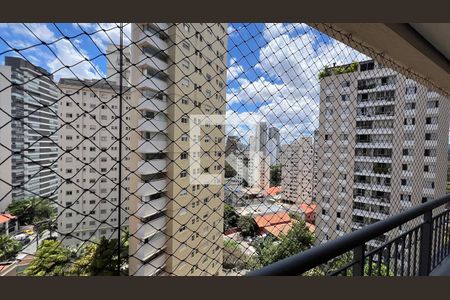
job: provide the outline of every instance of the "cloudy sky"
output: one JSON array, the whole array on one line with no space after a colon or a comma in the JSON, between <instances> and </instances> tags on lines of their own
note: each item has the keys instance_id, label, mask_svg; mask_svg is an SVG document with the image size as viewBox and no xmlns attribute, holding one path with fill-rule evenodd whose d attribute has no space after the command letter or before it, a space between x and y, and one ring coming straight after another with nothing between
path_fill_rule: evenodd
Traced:
<instances>
[{"instance_id":1,"label":"cloudy sky","mask_svg":"<svg viewBox=\"0 0 450 300\"><path fill-rule=\"evenodd\" d=\"M356 60L365 60L367 57L306 25L298 23L278 24L233 24L228 25L228 70L227 109L228 133L241 135L247 140L257 121L266 121L272 126L279 127L283 142L289 142L301 135L310 135L318 125L319 86L317 76L320 70L326 65L349 63ZM61 77L98 78L106 76L106 60L103 54L108 44L119 42L120 32L117 25L112 23L84 24L0 24L0 61L5 56L21 56L53 73L57 79ZM125 36L130 36L130 24L124 27Z\"/></svg>"}]
</instances>

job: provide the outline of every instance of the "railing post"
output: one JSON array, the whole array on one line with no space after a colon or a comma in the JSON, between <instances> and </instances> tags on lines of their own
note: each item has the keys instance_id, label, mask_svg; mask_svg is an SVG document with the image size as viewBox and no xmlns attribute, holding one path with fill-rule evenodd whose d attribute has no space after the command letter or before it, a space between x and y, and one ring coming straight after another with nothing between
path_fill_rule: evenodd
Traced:
<instances>
[{"instance_id":1,"label":"railing post","mask_svg":"<svg viewBox=\"0 0 450 300\"><path fill-rule=\"evenodd\" d=\"M424 222L421 227L420 253L419 256L419 276L428 276L430 271L431 254L432 240L432 209L424 214Z\"/></svg>"},{"instance_id":2,"label":"railing post","mask_svg":"<svg viewBox=\"0 0 450 300\"><path fill-rule=\"evenodd\" d=\"M363 244L353 249L353 261L356 262L353 266L352 271L353 276L364 276L364 249L365 245Z\"/></svg>"}]
</instances>

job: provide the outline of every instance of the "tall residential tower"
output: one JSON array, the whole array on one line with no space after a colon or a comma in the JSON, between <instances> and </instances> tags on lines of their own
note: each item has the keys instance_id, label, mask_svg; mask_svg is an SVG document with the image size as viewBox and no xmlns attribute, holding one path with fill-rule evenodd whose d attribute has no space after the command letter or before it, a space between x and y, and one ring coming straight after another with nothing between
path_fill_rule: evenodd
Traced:
<instances>
[{"instance_id":1,"label":"tall residential tower","mask_svg":"<svg viewBox=\"0 0 450 300\"><path fill-rule=\"evenodd\" d=\"M131 54L133 66L131 70L132 102L138 110L133 112L131 148L134 153L131 160L130 207L133 216L130 220L130 275L152 276L157 275L220 275L222 270L222 255L223 207L224 193L223 188L225 137L225 124L215 122L225 117L227 32L225 24L195 23L170 24L166 23L132 24L132 41ZM215 175L222 179L219 184L209 184L196 179L201 175ZM204 119L209 116L217 117L210 122ZM201 127L201 131L190 130L197 125ZM192 169L193 162L199 162L198 168Z\"/></svg>"}]
</instances>

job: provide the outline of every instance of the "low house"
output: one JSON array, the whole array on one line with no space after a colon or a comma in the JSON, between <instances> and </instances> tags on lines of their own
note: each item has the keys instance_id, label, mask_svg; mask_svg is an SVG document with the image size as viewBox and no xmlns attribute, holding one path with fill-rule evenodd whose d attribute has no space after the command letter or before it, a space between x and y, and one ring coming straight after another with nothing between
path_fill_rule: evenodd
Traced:
<instances>
[{"instance_id":1,"label":"low house","mask_svg":"<svg viewBox=\"0 0 450 300\"><path fill-rule=\"evenodd\" d=\"M270 201L278 201L282 199L282 191L281 187L270 187L265 191L266 199Z\"/></svg>"},{"instance_id":2,"label":"low house","mask_svg":"<svg viewBox=\"0 0 450 300\"><path fill-rule=\"evenodd\" d=\"M315 221L316 211L315 213L317 206L316 204L310 204L302 203L300 206L300 208L305 217L305 221L310 224L315 225Z\"/></svg>"},{"instance_id":3,"label":"low house","mask_svg":"<svg viewBox=\"0 0 450 300\"><path fill-rule=\"evenodd\" d=\"M278 238L282 234L286 235L293 226L293 221L287 212L276 212L278 213L263 214L265 215L255 216L254 219L258 226L261 234L265 233L269 233L273 235Z\"/></svg>"},{"instance_id":4,"label":"low house","mask_svg":"<svg viewBox=\"0 0 450 300\"><path fill-rule=\"evenodd\" d=\"M12 235L18 232L19 228L17 217L14 216L10 214L0 214L0 235L3 234L8 235Z\"/></svg>"}]
</instances>

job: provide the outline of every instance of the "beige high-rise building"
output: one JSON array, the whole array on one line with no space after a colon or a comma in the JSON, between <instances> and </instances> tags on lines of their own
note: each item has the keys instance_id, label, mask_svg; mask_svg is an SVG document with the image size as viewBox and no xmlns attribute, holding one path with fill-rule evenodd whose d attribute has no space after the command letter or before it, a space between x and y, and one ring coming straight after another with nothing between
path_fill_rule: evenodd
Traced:
<instances>
[{"instance_id":1,"label":"beige high-rise building","mask_svg":"<svg viewBox=\"0 0 450 300\"><path fill-rule=\"evenodd\" d=\"M366 61L358 64L356 72L326 76L320 80L320 121L318 143L319 158L317 230L319 242L333 239L346 233L398 213L406 209L445 194L450 101L421 85L390 69L384 67L373 61ZM375 247L389 237L383 236L370 244Z\"/></svg>"},{"instance_id":2,"label":"beige high-rise building","mask_svg":"<svg viewBox=\"0 0 450 300\"><path fill-rule=\"evenodd\" d=\"M120 51L120 45L109 44L107 48L106 53L107 72L106 77L107 81L113 82L117 85L121 84L120 83L120 70L122 70L123 77L122 78L122 84L125 86L130 86L131 62L131 47L128 45L124 46L123 51ZM120 57L123 53L122 60L122 69L120 69Z\"/></svg>"},{"instance_id":3,"label":"beige high-rise building","mask_svg":"<svg viewBox=\"0 0 450 300\"><path fill-rule=\"evenodd\" d=\"M58 231L64 244L70 246L81 246L85 241L98 239L102 237L109 239L118 239L117 229L120 223L121 229L126 230L128 214L128 190L129 181L127 169L129 158L129 147L130 137L127 133L129 129L130 115L123 113L122 142L122 160L119 156L119 99L120 88L113 82L103 80L84 80L61 78L58 85L64 95L59 102L58 114L60 119L58 172L60 179L58 198ZM123 112L129 111L130 96L124 88ZM119 178L119 164L125 165L122 169L122 178ZM122 186L122 198L119 199L119 182ZM121 207L121 219L119 222L119 207Z\"/></svg>"},{"instance_id":4,"label":"beige high-rise building","mask_svg":"<svg viewBox=\"0 0 450 300\"><path fill-rule=\"evenodd\" d=\"M284 195L284 201L294 204L300 204L304 203L308 204L312 204L313 195L314 177L315 158L314 151L314 142L313 137L301 137L290 144L285 146L280 156L281 167L281 175L282 179L281 184Z\"/></svg>"},{"instance_id":5,"label":"beige high-rise building","mask_svg":"<svg viewBox=\"0 0 450 300\"><path fill-rule=\"evenodd\" d=\"M132 157L130 191L132 195L130 199L130 250L129 269L130 275L146 276L165 275L220 275L222 270L223 224L223 204L224 196L223 185L225 140L224 136L225 124L202 125L201 132L192 133L190 129L202 115L225 117L227 32L225 24L198 23L194 24L148 23L132 25L132 39L131 54L133 66L131 70L132 102L138 109L132 112L133 132L131 141ZM204 184L196 181L196 176L215 173L222 181L218 184ZM200 161L200 167L191 168L195 160ZM193 151L196 145L200 145L200 151Z\"/></svg>"}]
</instances>

